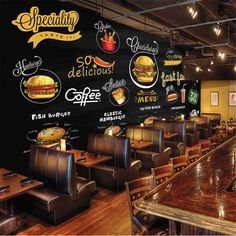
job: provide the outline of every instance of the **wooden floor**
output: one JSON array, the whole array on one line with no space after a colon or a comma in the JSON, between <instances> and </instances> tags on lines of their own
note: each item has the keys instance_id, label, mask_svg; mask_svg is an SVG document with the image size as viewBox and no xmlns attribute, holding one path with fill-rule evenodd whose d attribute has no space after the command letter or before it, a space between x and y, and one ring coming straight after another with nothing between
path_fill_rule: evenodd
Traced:
<instances>
[{"instance_id":1,"label":"wooden floor","mask_svg":"<svg viewBox=\"0 0 236 236\"><path fill-rule=\"evenodd\" d=\"M92 199L90 209L87 210L80 213L59 226L55 227L48 225L36 219L32 219L32 216L27 216L33 224L32 226L22 231L18 232L17 236L18 235L130 235L130 219L128 207L128 203L126 194L125 190L118 193L103 189L98 188Z\"/></svg>"}]
</instances>

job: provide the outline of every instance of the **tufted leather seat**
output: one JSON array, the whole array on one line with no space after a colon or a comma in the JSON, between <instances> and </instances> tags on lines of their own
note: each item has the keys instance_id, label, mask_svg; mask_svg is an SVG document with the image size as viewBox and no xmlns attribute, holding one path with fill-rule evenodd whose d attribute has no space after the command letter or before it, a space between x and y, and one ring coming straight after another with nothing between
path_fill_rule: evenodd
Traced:
<instances>
[{"instance_id":1,"label":"tufted leather seat","mask_svg":"<svg viewBox=\"0 0 236 236\"><path fill-rule=\"evenodd\" d=\"M197 128L199 132L200 130L200 138L203 139L207 139L211 136L212 132L212 130L210 126L210 121L209 117L190 117L189 120L194 121L197 123Z\"/></svg>"},{"instance_id":2,"label":"tufted leather seat","mask_svg":"<svg viewBox=\"0 0 236 236\"><path fill-rule=\"evenodd\" d=\"M134 179L139 177L140 173L141 163L139 160L132 160L130 154L130 143L128 138L122 137L112 136L101 134L89 134L88 139L87 151L91 153L99 153L104 155L108 155L113 157L111 161L95 166L91 168L91 176L93 180L95 180L98 185L104 186L113 189L117 191L124 187L124 182ZM84 177L86 173L82 167L78 167L78 173Z\"/></svg>"},{"instance_id":3,"label":"tufted leather seat","mask_svg":"<svg viewBox=\"0 0 236 236\"><path fill-rule=\"evenodd\" d=\"M90 203L91 195L95 190L96 186L94 181L89 181L81 178L77 178L74 158L73 154L47 148L32 146L30 156L30 170L31 174L34 178L44 182L44 186L33 190L28 191L25 195L19 198L18 202L28 210L35 214L44 218L52 224L57 225L72 215L79 211L89 207Z\"/></svg>"},{"instance_id":4,"label":"tufted leather seat","mask_svg":"<svg viewBox=\"0 0 236 236\"><path fill-rule=\"evenodd\" d=\"M207 117L209 118L211 127L213 128L217 126L220 126L221 122L221 114L217 113L202 113L201 116L203 117Z\"/></svg>"},{"instance_id":5,"label":"tufted leather seat","mask_svg":"<svg viewBox=\"0 0 236 236\"><path fill-rule=\"evenodd\" d=\"M153 127L156 128L162 128L164 131L166 133L171 132L180 134L172 140L165 140L165 146L167 147L171 147L172 150L171 157L179 156L184 154L186 150L186 123L183 121L155 121Z\"/></svg>"},{"instance_id":6,"label":"tufted leather seat","mask_svg":"<svg viewBox=\"0 0 236 236\"><path fill-rule=\"evenodd\" d=\"M187 120L185 121L186 125L186 142L187 146L191 147L197 144L198 144L200 137L200 131L197 130L197 123L194 121Z\"/></svg>"},{"instance_id":7,"label":"tufted leather seat","mask_svg":"<svg viewBox=\"0 0 236 236\"><path fill-rule=\"evenodd\" d=\"M142 164L142 168L145 169L149 170L152 168L163 165L168 163L170 154L171 154L171 149L169 148L165 148L164 145L164 133L163 129L156 129L148 128L137 126L128 126L126 132L126 137L129 137L131 141L132 140L141 141L139 140L145 141L152 142L152 145L142 150L135 150L136 159L141 160Z\"/></svg>"},{"instance_id":8,"label":"tufted leather seat","mask_svg":"<svg viewBox=\"0 0 236 236\"><path fill-rule=\"evenodd\" d=\"M17 221L15 217L13 216L8 215L4 213L4 212L0 210L0 235L8 235L12 234L16 231L17 227Z\"/></svg>"}]
</instances>

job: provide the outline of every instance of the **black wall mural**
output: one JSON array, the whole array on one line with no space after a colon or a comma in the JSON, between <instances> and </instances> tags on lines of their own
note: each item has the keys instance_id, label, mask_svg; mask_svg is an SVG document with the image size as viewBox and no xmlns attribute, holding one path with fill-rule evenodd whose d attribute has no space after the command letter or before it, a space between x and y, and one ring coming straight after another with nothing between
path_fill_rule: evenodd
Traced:
<instances>
[{"instance_id":1,"label":"black wall mural","mask_svg":"<svg viewBox=\"0 0 236 236\"><path fill-rule=\"evenodd\" d=\"M181 65L181 50L168 51L168 42L151 35L107 20L94 12L80 8L72 3L65 3L57 1L22 1L1 1L1 21L2 29L1 46L2 54L1 119L1 154L4 166L24 172L27 166L30 144L40 143L52 141L49 137L56 139L67 136L67 147L86 148L88 132L103 132L111 124L123 126L127 124L139 124L147 117L152 115L170 118L182 113L187 117L192 113L200 113L200 81L185 81Z\"/></svg>"}]
</instances>

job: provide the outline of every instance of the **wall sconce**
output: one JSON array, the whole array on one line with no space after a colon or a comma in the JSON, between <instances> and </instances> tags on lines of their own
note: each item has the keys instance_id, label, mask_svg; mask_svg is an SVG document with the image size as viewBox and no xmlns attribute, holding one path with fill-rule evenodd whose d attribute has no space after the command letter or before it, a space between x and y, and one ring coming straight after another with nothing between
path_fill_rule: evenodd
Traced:
<instances>
[{"instance_id":1,"label":"wall sconce","mask_svg":"<svg viewBox=\"0 0 236 236\"><path fill-rule=\"evenodd\" d=\"M213 30L217 37L218 36L220 35L222 30L221 29L219 23L216 23L218 24L213 26Z\"/></svg>"},{"instance_id":2,"label":"wall sconce","mask_svg":"<svg viewBox=\"0 0 236 236\"><path fill-rule=\"evenodd\" d=\"M234 71L236 72L236 64L234 67Z\"/></svg>"},{"instance_id":3,"label":"wall sconce","mask_svg":"<svg viewBox=\"0 0 236 236\"><path fill-rule=\"evenodd\" d=\"M61 139L60 142L60 150L62 151L66 151L66 139Z\"/></svg>"},{"instance_id":4,"label":"wall sconce","mask_svg":"<svg viewBox=\"0 0 236 236\"><path fill-rule=\"evenodd\" d=\"M181 114L181 120L184 120L184 114Z\"/></svg>"},{"instance_id":5,"label":"wall sconce","mask_svg":"<svg viewBox=\"0 0 236 236\"><path fill-rule=\"evenodd\" d=\"M112 129L109 129L108 131L108 135L112 136L113 134Z\"/></svg>"},{"instance_id":6,"label":"wall sconce","mask_svg":"<svg viewBox=\"0 0 236 236\"><path fill-rule=\"evenodd\" d=\"M212 72L212 69L208 68L207 70L208 72Z\"/></svg>"},{"instance_id":7,"label":"wall sconce","mask_svg":"<svg viewBox=\"0 0 236 236\"><path fill-rule=\"evenodd\" d=\"M140 126L143 127L144 127L144 123L141 123Z\"/></svg>"},{"instance_id":8,"label":"wall sconce","mask_svg":"<svg viewBox=\"0 0 236 236\"><path fill-rule=\"evenodd\" d=\"M108 135L112 136L113 134L113 133L112 129L109 129L108 131Z\"/></svg>"},{"instance_id":9,"label":"wall sconce","mask_svg":"<svg viewBox=\"0 0 236 236\"><path fill-rule=\"evenodd\" d=\"M195 3L190 6L188 6L188 11L190 15L192 18L192 19L196 18L196 17L198 14L198 12L196 8Z\"/></svg>"}]
</instances>

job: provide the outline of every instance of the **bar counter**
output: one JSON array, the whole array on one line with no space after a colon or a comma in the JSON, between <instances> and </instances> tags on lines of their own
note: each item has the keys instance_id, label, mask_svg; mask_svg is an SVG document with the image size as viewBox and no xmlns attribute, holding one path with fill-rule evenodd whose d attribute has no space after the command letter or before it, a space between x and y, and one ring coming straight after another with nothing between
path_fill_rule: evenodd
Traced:
<instances>
[{"instance_id":1,"label":"bar counter","mask_svg":"<svg viewBox=\"0 0 236 236\"><path fill-rule=\"evenodd\" d=\"M210 234L214 232L222 234L236 234L236 192L232 192L227 191L231 182L232 182L236 175L236 165L235 160L236 158L234 154L236 145L236 136L235 136L229 140L210 152L194 163L190 165L185 169L183 171L176 174L166 182L158 186L146 195L140 201L136 202L135 207L140 210L169 219L170 225L169 229L174 222L181 222L176 224L178 224L200 229L205 229L205 233ZM188 234L189 232L185 230L184 234Z\"/></svg>"}]
</instances>

